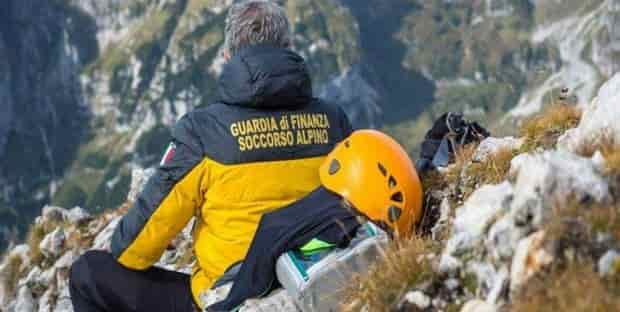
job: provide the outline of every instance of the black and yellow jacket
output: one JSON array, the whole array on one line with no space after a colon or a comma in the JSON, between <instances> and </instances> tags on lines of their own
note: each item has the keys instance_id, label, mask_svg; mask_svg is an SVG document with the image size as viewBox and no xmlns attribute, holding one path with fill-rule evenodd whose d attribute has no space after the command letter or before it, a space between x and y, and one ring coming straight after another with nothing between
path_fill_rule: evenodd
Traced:
<instances>
[{"instance_id":1,"label":"black and yellow jacket","mask_svg":"<svg viewBox=\"0 0 620 312\"><path fill-rule=\"evenodd\" d=\"M112 253L122 265L130 269L143 270L156 263L172 239L195 217L197 221L193 231L195 253L197 260L191 280L194 298L199 302L200 294L211 287L214 282L227 268L245 257L262 215L288 205L305 196L320 185L318 169L324 157L337 143L350 134L351 126L342 110L312 97L312 85L304 60L292 51L268 46L256 46L241 51L225 65L219 82L221 101L189 113L180 120L173 130L173 140L155 174L148 182L132 209L123 217L112 238Z\"/></svg>"}]
</instances>

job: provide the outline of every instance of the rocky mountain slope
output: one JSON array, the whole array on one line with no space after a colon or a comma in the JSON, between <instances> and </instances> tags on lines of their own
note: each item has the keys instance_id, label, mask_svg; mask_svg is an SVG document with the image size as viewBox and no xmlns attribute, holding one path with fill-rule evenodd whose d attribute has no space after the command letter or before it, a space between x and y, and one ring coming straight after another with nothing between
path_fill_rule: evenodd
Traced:
<instances>
[{"instance_id":1,"label":"rocky mountain slope","mask_svg":"<svg viewBox=\"0 0 620 312\"><path fill-rule=\"evenodd\" d=\"M595 100L581 109L566 103L552 106L524 122L518 137L492 138L459 151L456 163L424 178L427 211L419 237L390 246L375 266L357 278L341 308L346 311L553 311L611 311L620 308L620 223L618 219L620 203L620 125L616 122L620 117L620 73L601 87ZM74 259L88 249L106 249L114 227L150 174L151 170L134 170L131 189L125 205L96 216L91 215L79 208L68 210L47 205L32 227L26 244L14 246L0 262L0 302L7 312L50 311L61 312L72 311L67 288L67 270ZM183 231L157 265L170 269L188 272L193 261L190 231ZM277 291L268 298L248 301L240 311L296 311L295 305L284 291ZM217 289L210 294L211 301L223 297L227 289Z\"/></svg>"},{"instance_id":2,"label":"rocky mountain slope","mask_svg":"<svg viewBox=\"0 0 620 312\"><path fill-rule=\"evenodd\" d=\"M225 13L232 0L140 0L128 2L115 0L9 0L0 3L0 245L22 239L26 229L45 204L83 207L92 212L118 206L124 201L133 168L153 166L167 144L169 128L182 114L200 105L207 105L217 98L215 83L222 61L220 54ZM306 57L314 77L316 94L344 107L358 127L382 127L399 138L413 154L430 121L446 110L464 111L469 117L501 124L536 111L562 87L568 87L580 104L588 102L601 82L617 70L620 45L615 29L620 15L618 0L507 1L503 0L450 1L390 0L281 0L294 24L296 50Z\"/></svg>"}]
</instances>

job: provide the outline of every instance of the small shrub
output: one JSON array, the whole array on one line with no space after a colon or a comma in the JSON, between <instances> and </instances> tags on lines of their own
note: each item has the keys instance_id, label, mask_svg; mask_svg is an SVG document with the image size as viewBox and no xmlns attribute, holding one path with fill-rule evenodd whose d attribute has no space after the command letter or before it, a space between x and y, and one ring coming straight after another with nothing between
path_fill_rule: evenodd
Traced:
<instances>
[{"instance_id":1,"label":"small shrub","mask_svg":"<svg viewBox=\"0 0 620 312\"><path fill-rule=\"evenodd\" d=\"M370 268L366 274L355 278L348 290L348 295L342 307L342 311L360 311L364 306L367 311L390 311L394 309L404 294L416 285L422 282L432 280L435 275L430 262L424 255L437 252L437 244L417 237L403 242L394 242L385 252L382 259Z\"/></svg>"},{"instance_id":2,"label":"small shrub","mask_svg":"<svg viewBox=\"0 0 620 312\"><path fill-rule=\"evenodd\" d=\"M533 151L539 148L549 149L555 146L559 137L568 130L577 126L581 118L581 112L577 107L570 105L558 104L554 104L549 106L541 113L528 119L523 122L520 129L521 135L525 138L525 142L522 148L522 152L528 152Z\"/></svg>"}]
</instances>

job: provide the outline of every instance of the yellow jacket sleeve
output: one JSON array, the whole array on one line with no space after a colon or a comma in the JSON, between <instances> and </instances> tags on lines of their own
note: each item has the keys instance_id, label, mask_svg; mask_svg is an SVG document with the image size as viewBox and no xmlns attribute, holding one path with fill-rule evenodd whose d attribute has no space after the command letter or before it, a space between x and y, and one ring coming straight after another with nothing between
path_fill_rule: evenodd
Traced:
<instances>
[{"instance_id":1,"label":"yellow jacket sleeve","mask_svg":"<svg viewBox=\"0 0 620 312\"><path fill-rule=\"evenodd\" d=\"M148 268L157 262L169 244L187 224L202 204L207 179L202 149L199 139L193 134L191 117L186 116L178 122L173 131L173 139L165 153L160 164L155 173L149 180L134 205L121 220L112 237L111 248L112 253L121 265L131 269L143 270Z\"/></svg>"}]
</instances>

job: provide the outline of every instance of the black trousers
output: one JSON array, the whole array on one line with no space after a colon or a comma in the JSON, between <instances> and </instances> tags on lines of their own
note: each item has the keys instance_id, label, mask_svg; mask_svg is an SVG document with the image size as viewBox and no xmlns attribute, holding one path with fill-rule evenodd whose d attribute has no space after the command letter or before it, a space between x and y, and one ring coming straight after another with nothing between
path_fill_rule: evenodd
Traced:
<instances>
[{"instance_id":1,"label":"black trousers","mask_svg":"<svg viewBox=\"0 0 620 312\"><path fill-rule=\"evenodd\" d=\"M195 306L191 292L189 275L157 268L152 268L145 271L137 271L126 269L119 264L110 253L102 251L88 251L83 255L72 265L70 275L70 293L75 312L140 312L144 311L153 312L163 311L170 312L188 312L199 311Z\"/></svg>"}]
</instances>

